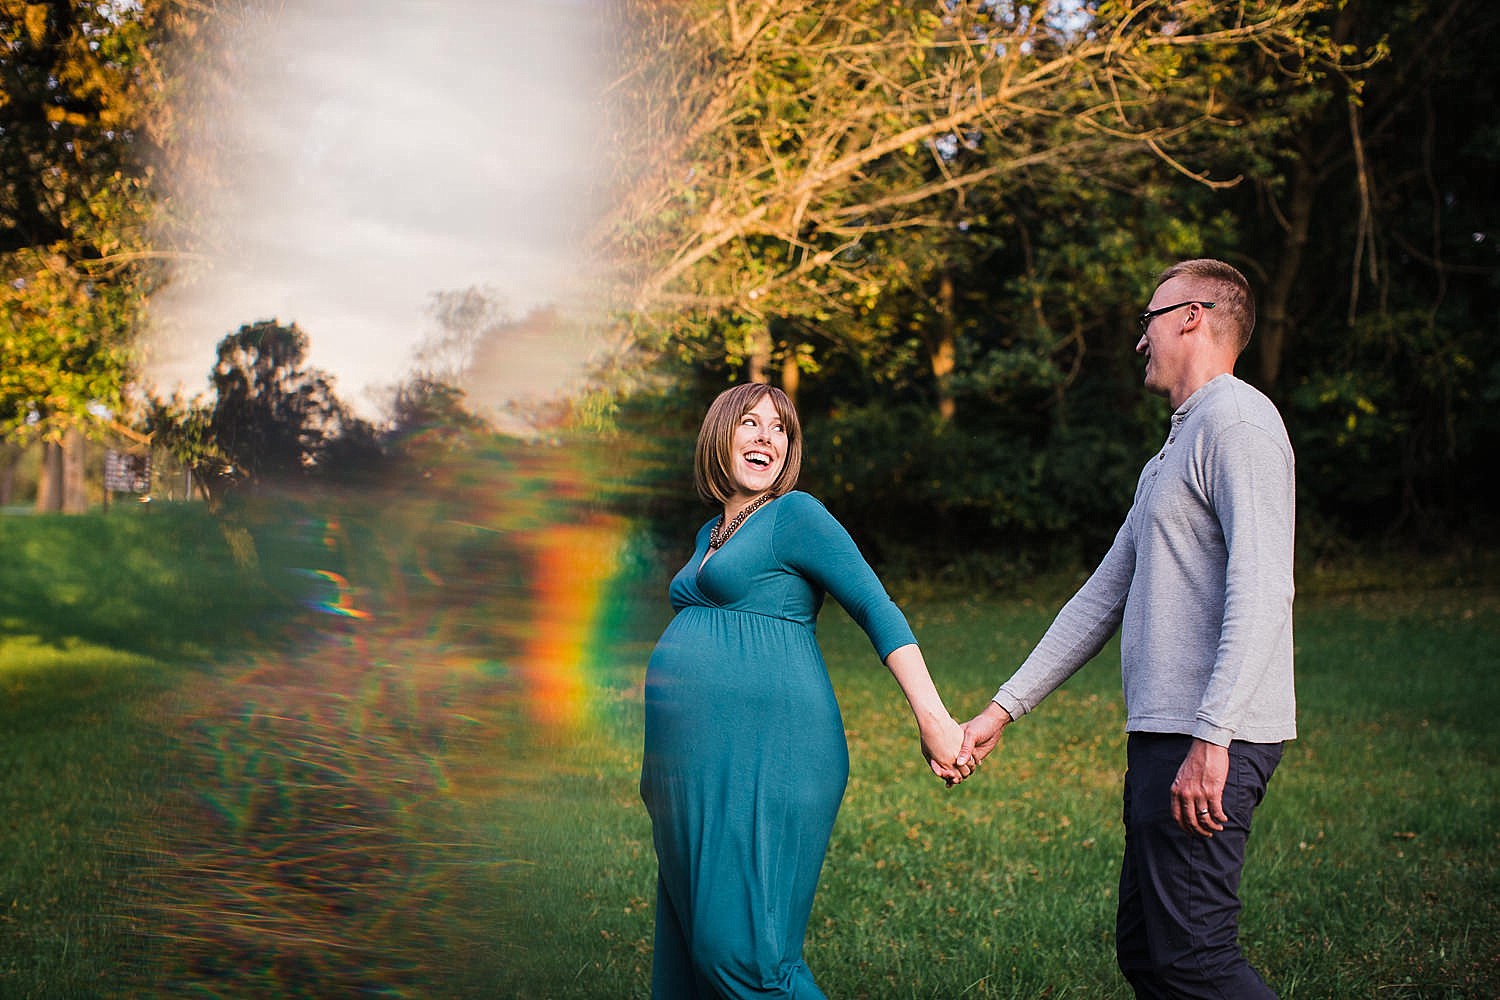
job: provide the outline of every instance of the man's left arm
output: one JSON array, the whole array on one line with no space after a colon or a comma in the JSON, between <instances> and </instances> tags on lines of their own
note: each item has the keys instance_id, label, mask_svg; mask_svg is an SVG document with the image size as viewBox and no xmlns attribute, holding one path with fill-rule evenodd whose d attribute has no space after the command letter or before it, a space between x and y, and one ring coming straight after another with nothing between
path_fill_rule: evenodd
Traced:
<instances>
[{"instance_id":1,"label":"man's left arm","mask_svg":"<svg viewBox=\"0 0 1500 1000\"><path fill-rule=\"evenodd\" d=\"M1280 656L1290 656L1290 650L1280 650L1292 614L1295 492L1293 459L1284 438L1247 422L1224 428L1210 454L1207 481L1226 547L1224 614L1213 672L1197 713L1192 748L1172 788L1173 817L1184 830L1208 836L1224 827L1222 796L1228 770L1228 745L1237 735Z\"/></svg>"}]
</instances>

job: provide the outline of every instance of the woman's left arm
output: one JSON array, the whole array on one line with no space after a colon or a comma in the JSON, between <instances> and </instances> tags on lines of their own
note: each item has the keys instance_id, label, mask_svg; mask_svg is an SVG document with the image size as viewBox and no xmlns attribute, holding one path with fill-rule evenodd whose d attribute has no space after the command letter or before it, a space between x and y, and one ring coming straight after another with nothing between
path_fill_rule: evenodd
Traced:
<instances>
[{"instance_id":1,"label":"woman's left arm","mask_svg":"<svg viewBox=\"0 0 1500 1000\"><path fill-rule=\"evenodd\" d=\"M804 493L792 493L778 502L780 516L786 517L784 536L779 529L775 544L777 555L789 568L806 576L834 597L864 631L901 688L918 724L923 751L933 772L952 785L972 773L973 764L955 765L962 742L963 728L949 715L938 693L909 624L842 525L818 500ZM794 540L790 545L779 544L782 537Z\"/></svg>"},{"instance_id":2,"label":"woman's left arm","mask_svg":"<svg viewBox=\"0 0 1500 1000\"><path fill-rule=\"evenodd\" d=\"M917 722L923 752L934 774L951 784L957 783L973 772L973 762L959 766L954 764L963 740L963 730L946 709L933 681L919 646L913 643L898 647L886 656L885 663L903 692Z\"/></svg>"}]
</instances>

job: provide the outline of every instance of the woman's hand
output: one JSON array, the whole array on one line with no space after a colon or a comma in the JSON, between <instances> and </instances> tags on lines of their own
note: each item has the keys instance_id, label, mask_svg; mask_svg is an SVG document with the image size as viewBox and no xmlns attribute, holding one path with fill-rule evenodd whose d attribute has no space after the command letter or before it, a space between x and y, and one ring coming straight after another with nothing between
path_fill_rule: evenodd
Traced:
<instances>
[{"instance_id":1,"label":"woman's hand","mask_svg":"<svg viewBox=\"0 0 1500 1000\"><path fill-rule=\"evenodd\" d=\"M885 662L903 691L917 721L923 753L934 773L951 787L970 775L978 762L956 763L963 741L963 729L948 713L933 683L919 647L913 643L898 648L887 655Z\"/></svg>"},{"instance_id":2,"label":"woman's hand","mask_svg":"<svg viewBox=\"0 0 1500 1000\"><path fill-rule=\"evenodd\" d=\"M962 747L964 735L963 728L951 717L946 716L925 721L919 728L922 750L934 774L945 781L950 787L968 777L974 770L976 763L972 761L959 765L955 763Z\"/></svg>"}]
</instances>

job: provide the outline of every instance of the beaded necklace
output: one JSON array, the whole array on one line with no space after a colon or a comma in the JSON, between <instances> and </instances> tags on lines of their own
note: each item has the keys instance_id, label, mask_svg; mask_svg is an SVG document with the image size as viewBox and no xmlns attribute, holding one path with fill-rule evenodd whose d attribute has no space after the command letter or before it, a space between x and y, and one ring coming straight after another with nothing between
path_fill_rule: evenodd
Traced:
<instances>
[{"instance_id":1,"label":"beaded necklace","mask_svg":"<svg viewBox=\"0 0 1500 1000\"><path fill-rule=\"evenodd\" d=\"M712 530L709 543L709 551L715 550L723 545L745 520L752 513L762 505L775 497L775 493L767 492L759 496L740 511L726 527L722 514Z\"/></svg>"}]
</instances>

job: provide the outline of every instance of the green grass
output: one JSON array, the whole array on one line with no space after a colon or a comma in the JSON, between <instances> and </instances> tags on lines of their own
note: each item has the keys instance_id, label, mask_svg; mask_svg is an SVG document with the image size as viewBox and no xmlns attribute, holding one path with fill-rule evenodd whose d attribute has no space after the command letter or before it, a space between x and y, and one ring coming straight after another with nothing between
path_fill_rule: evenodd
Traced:
<instances>
[{"instance_id":1,"label":"green grass","mask_svg":"<svg viewBox=\"0 0 1500 1000\"><path fill-rule=\"evenodd\" d=\"M87 996L110 976L132 930L116 891L127 882L140 845L118 835L142 826L152 809L151 796L139 779L152 768L151 731L131 711L164 689L169 675L159 662L78 641L49 646L32 639L9 639L0 644L0 756L4 775L0 789L0 995L11 997Z\"/></svg>"},{"instance_id":2,"label":"green grass","mask_svg":"<svg viewBox=\"0 0 1500 1000\"><path fill-rule=\"evenodd\" d=\"M565 732L539 724L518 678L528 644L542 629L531 579L534 518L511 529L502 512L371 503L331 519L303 506L249 513L227 528L190 508L82 519L0 518L0 546L10 555L0 579L0 997L646 997L656 868L638 790L642 667L664 615L658 582L627 581L611 606L609 643L595 656L584 726ZM1416 590L1329 587L1298 599L1299 740L1291 744L1258 817L1245 879L1244 943L1282 997L1456 998L1500 996L1499 823L1500 590L1475 581L1453 589L1434 573ZM809 930L807 960L833 997L1127 997L1111 955L1124 718L1113 647L1012 730L976 780L947 791L927 774L896 687L847 618L831 609L819 627L848 728L853 769ZM920 595L905 603L950 707L960 716L979 707L1045 628L1071 581L1051 581L1035 597ZM304 608L297 570L330 569L346 576L370 618L343 618Z\"/></svg>"},{"instance_id":3,"label":"green grass","mask_svg":"<svg viewBox=\"0 0 1500 1000\"><path fill-rule=\"evenodd\" d=\"M1490 588L1309 596L1298 605L1299 739L1290 745L1257 819L1244 885L1243 939L1250 957L1285 998L1491 997L1500 994L1500 811L1500 743L1492 722L1500 708L1500 594ZM925 774L899 694L847 618L832 610L820 628L849 732L853 771L816 902L805 953L824 990L837 997L1129 997L1113 964L1112 936L1119 853L1119 787L1124 755L1117 650L1112 646L1009 734L976 780L947 791ZM521 878L531 934L514 954L505 996L645 996L648 983L653 866L647 825L635 795L639 692L626 688L609 709L617 723L581 744L561 772L538 776L530 792L511 799L517 851L534 861ZM1045 628L1055 604L991 598L944 600L928 597L907 606L947 700L957 714L977 709Z\"/></svg>"},{"instance_id":4,"label":"green grass","mask_svg":"<svg viewBox=\"0 0 1500 1000\"><path fill-rule=\"evenodd\" d=\"M266 608L263 590L238 567L214 523L196 507L161 513L134 509L80 518L0 517L0 722L0 997L100 996L115 977L141 927L128 895L151 847L143 831L152 830L167 777L161 767L167 745L160 709L168 692L245 624L244 614Z\"/></svg>"}]
</instances>

